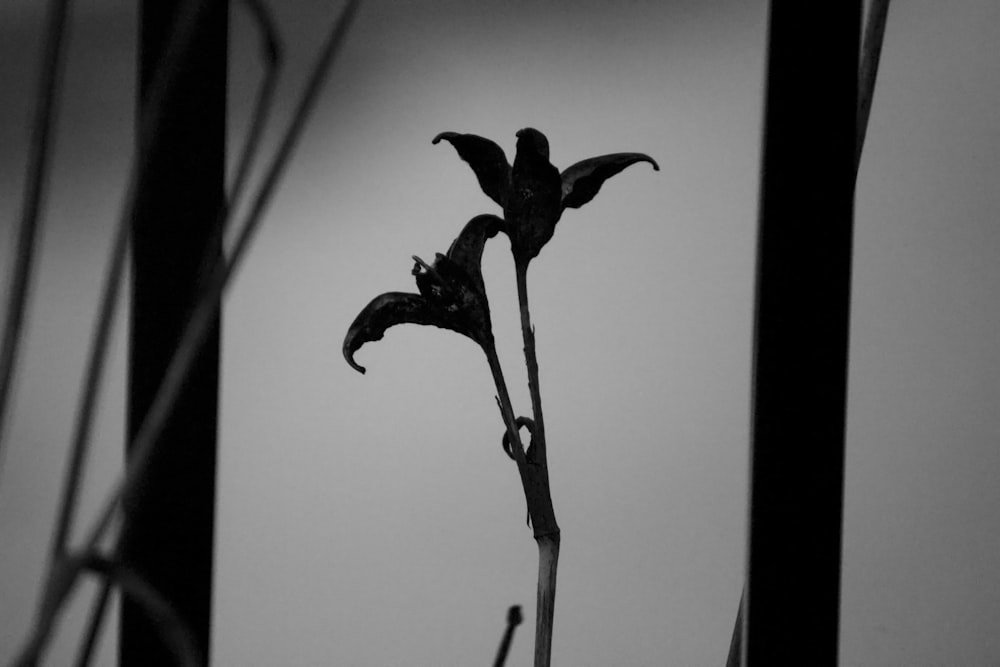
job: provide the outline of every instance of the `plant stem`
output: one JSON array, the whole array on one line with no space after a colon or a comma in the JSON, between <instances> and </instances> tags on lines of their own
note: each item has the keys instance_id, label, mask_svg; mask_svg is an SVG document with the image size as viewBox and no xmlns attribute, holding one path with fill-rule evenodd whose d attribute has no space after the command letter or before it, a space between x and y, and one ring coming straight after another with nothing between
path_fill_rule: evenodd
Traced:
<instances>
[{"instance_id":1,"label":"plant stem","mask_svg":"<svg viewBox=\"0 0 1000 667\"><path fill-rule=\"evenodd\" d=\"M534 666L539 667L546 667L550 666L553 629L555 593L556 593L557 569L560 544L560 534L558 530L554 533L536 537L539 553L539 562L536 604L536 633Z\"/></svg>"},{"instance_id":2,"label":"plant stem","mask_svg":"<svg viewBox=\"0 0 1000 667\"><path fill-rule=\"evenodd\" d=\"M525 466L520 466L527 496L529 479L541 505L538 519L533 512L535 537L539 550L539 566L536 607L535 667L548 667L550 663L560 534L552 505L548 475L546 442L539 384L539 377L533 328L531 324L527 290L527 262L515 258L515 266L524 350L535 430L532 436L531 459Z\"/></svg>"},{"instance_id":3,"label":"plant stem","mask_svg":"<svg viewBox=\"0 0 1000 667\"><path fill-rule=\"evenodd\" d=\"M525 463L525 455L511 402L492 336L483 347L486 354L497 392L498 401L505 427L507 431L512 453L519 467Z\"/></svg>"},{"instance_id":4,"label":"plant stem","mask_svg":"<svg viewBox=\"0 0 1000 667\"><path fill-rule=\"evenodd\" d=\"M57 101L63 70L69 0L53 0L49 5L41 72L30 145L23 203L17 238L0 350L0 469L3 463L3 444L9 407L12 401L14 374L30 292L30 286L48 173L49 160L52 152L50 139L56 125Z\"/></svg>"},{"instance_id":5,"label":"plant stem","mask_svg":"<svg viewBox=\"0 0 1000 667\"><path fill-rule=\"evenodd\" d=\"M530 319L527 290L527 262L516 260L515 265L521 325L532 410L532 414L535 425L535 432L532 438L533 462L546 466L545 431L539 384L539 376L535 345L534 332Z\"/></svg>"}]
</instances>

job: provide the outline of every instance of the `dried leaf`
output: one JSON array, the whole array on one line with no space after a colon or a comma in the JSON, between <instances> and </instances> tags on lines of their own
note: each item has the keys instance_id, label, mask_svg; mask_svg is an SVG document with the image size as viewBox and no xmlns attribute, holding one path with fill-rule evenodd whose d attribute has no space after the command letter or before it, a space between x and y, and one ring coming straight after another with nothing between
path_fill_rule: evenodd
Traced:
<instances>
[{"instance_id":1,"label":"dried leaf","mask_svg":"<svg viewBox=\"0 0 1000 667\"><path fill-rule=\"evenodd\" d=\"M441 132L431 142L436 145L443 139L451 143L463 160L470 164L483 191L500 206L504 206L510 185L511 168L502 149L492 141L476 135L451 132Z\"/></svg>"},{"instance_id":2,"label":"dried leaf","mask_svg":"<svg viewBox=\"0 0 1000 667\"><path fill-rule=\"evenodd\" d=\"M598 192L605 181L631 165L640 162L649 162L657 172L660 166L650 157L640 153L617 153L590 158L576 163L562 172L562 208L579 208L591 200Z\"/></svg>"}]
</instances>

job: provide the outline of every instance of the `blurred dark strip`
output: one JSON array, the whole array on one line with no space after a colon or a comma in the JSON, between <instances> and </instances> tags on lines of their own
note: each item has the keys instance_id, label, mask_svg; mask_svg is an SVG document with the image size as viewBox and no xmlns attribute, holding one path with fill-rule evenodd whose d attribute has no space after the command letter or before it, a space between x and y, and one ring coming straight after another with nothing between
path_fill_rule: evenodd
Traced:
<instances>
[{"instance_id":1,"label":"blurred dark strip","mask_svg":"<svg viewBox=\"0 0 1000 667\"><path fill-rule=\"evenodd\" d=\"M134 440L199 296L199 271L208 243L221 258L221 248L212 228L224 203L224 171L228 33L228 2L213 0L199 23L189 57L183 59L177 85L166 94L158 134L138 151L147 153L149 161L140 187L133 224L133 275L128 433ZM128 516L122 547L122 560L169 601L192 632L202 658L207 665L210 643L215 495L219 349L219 323L205 341L165 427L143 483L124 508ZM141 5L139 87L140 105L146 103L176 15L183 1L148 0ZM173 665L175 660L152 623L139 607L124 597L121 610L120 665L127 666Z\"/></svg>"},{"instance_id":2,"label":"blurred dark strip","mask_svg":"<svg viewBox=\"0 0 1000 667\"><path fill-rule=\"evenodd\" d=\"M745 609L745 664L754 667L792 665L836 666L838 653L845 414L850 299L860 2L775 0L771 3L757 276L748 588Z\"/></svg>"}]
</instances>

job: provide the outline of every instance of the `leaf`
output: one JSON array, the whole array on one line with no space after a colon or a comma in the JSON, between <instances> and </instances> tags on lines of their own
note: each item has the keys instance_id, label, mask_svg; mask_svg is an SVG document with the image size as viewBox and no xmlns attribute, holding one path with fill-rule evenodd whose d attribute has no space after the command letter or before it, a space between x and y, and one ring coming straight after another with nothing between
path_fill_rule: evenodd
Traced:
<instances>
[{"instance_id":1,"label":"leaf","mask_svg":"<svg viewBox=\"0 0 1000 667\"><path fill-rule=\"evenodd\" d=\"M422 295L402 292L389 292L374 298L359 314L349 328L343 344L343 354L349 365L363 375L367 370L354 361L354 353L365 343L382 339L386 330L395 325L409 323L440 326L449 329L443 322L441 315Z\"/></svg>"},{"instance_id":2,"label":"leaf","mask_svg":"<svg viewBox=\"0 0 1000 667\"><path fill-rule=\"evenodd\" d=\"M617 153L590 158L579 162L565 169L561 174L562 186L562 208L578 208L587 203L596 195L605 181L631 165L640 162L649 162L657 172L660 166L650 157L640 153Z\"/></svg>"},{"instance_id":3,"label":"leaf","mask_svg":"<svg viewBox=\"0 0 1000 667\"><path fill-rule=\"evenodd\" d=\"M502 149L492 141L476 135L451 132L441 132L431 142L436 145L443 139L451 143L461 158L471 166L483 191L501 207L505 205L510 184L511 168Z\"/></svg>"}]
</instances>

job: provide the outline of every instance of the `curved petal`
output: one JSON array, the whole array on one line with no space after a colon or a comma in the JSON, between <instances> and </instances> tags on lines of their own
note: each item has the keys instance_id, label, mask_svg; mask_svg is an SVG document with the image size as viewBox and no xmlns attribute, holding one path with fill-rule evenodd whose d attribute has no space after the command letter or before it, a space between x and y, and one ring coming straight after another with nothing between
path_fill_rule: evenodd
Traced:
<instances>
[{"instance_id":1,"label":"curved petal","mask_svg":"<svg viewBox=\"0 0 1000 667\"><path fill-rule=\"evenodd\" d=\"M578 208L590 201L598 192L605 181L631 165L640 162L649 162L657 172L660 166L650 157L640 153L617 153L592 158L576 163L562 172L562 208Z\"/></svg>"},{"instance_id":2,"label":"curved petal","mask_svg":"<svg viewBox=\"0 0 1000 667\"><path fill-rule=\"evenodd\" d=\"M475 174L483 191L500 206L504 206L510 185L511 168L502 149L492 141L476 135L451 132L441 132L431 142L436 145L443 139L451 143L463 160L469 163Z\"/></svg>"},{"instance_id":3,"label":"curved petal","mask_svg":"<svg viewBox=\"0 0 1000 667\"><path fill-rule=\"evenodd\" d=\"M493 238L504 226L503 219L491 214L484 214L472 218L466 225L452 244L447 253L447 257L466 272L476 285L479 290L485 295L485 289L481 269L481 258L487 240Z\"/></svg>"},{"instance_id":4,"label":"curved petal","mask_svg":"<svg viewBox=\"0 0 1000 667\"><path fill-rule=\"evenodd\" d=\"M539 254L541 249L553 235L555 226L561 214L562 184L560 173L549 161L548 141L542 133L532 128L526 128L517 132L517 152L512 171L512 184L505 212L507 223L506 229L512 241L512 248L519 261L528 261Z\"/></svg>"},{"instance_id":5,"label":"curved petal","mask_svg":"<svg viewBox=\"0 0 1000 667\"><path fill-rule=\"evenodd\" d=\"M386 329L398 324L411 323L449 328L439 312L422 295L398 292L389 292L376 297L362 310L351 325L343 343L343 355L350 366L361 373L365 374L365 369L354 361L354 353L365 343L382 339Z\"/></svg>"}]
</instances>

